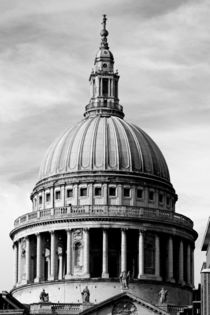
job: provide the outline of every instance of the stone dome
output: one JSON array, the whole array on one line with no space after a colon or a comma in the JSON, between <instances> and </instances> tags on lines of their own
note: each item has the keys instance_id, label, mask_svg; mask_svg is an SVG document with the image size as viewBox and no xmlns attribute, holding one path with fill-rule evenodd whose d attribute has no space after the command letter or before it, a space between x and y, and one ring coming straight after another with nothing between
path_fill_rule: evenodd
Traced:
<instances>
[{"instance_id":1,"label":"stone dome","mask_svg":"<svg viewBox=\"0 0 210 315\"><path fill-rule=\"evenodd\" d=\"M128 173L133 172L143 176L151 176L157 177L170 182L169 171L166 162L160 150L151 138L142 130L138 127L116 116L109 116L95 115L94 117L90 117L81 121L72 129L68 130L50 146L40 168L39 176L39 180L55 175L67 173L82 172L96 172L111 171Z\"/></svg>"}]
</instances>

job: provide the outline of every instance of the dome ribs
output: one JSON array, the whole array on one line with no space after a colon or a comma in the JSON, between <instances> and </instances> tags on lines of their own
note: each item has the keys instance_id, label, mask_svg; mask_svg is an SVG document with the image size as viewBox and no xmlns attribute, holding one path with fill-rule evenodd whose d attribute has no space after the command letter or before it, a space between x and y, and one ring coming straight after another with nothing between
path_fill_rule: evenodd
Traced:
<instances>
[{"instance_id":1,"label":"dome ribs","mask_svg":"<svg viewBox=\"0 0 210 315\"><path fill-rule=\"evenodd\" d=\"M40 180L50 176L67 173L76 172L106 171L107 170L123 172L135 172L162 178L167 181L170 181L168 168L164 158L160 150L153 140L142 130L138 127L116 116L109 116L97 115L83 120L72 129L66 132L63 137L57 138L55 142L49 148L40 168Z\"/></svg>"},{"instance_id":2,"label":"dome ribs","mask_svg":"<svg viewBox=\"0 0 210 315\"><path fill-rule=\"evenodd\" d=\"M136 136L138 140L139 145L141 149L143 160L144 162L142 172L145 173L153 174L153 163L151 154L149 148L147 140L142 132L142 130L136 126L132 124L133 129L136 134Z\"/></svg>"},{"instance_id":3,"label":"dome ribs","mask_svg":"<svg viewBox=\"0 0 210 315\"><path fill-rule=\"evenodd\" d=\"M116 126L115 126L112 118L111 117L107 119L108 124L106 125L108 126L107 133L107 138L108 144L107 148L108 148L107 152L108 162L108 168L115 169L119 170L120 166L119 165L119 148L117 138L116 130ZM112 133L113 131L113 135Z\"/></svg>"},{"instance_id":4,"label":"dome ribs","mask_svg":"<svg viewBox=\"0 0 210 315\"><path fill-rule=\"evenodd\" d=\"M79 152L80 156L78 162L77 170L87 169L91 166L92 156L92 145L93 147L92 139L94 134L96 122L96 119L89 119L91 120L87 121L87 125L84 131L83 131L81 144Z\"/></svg>"},{"instance_id":5,"label":"dome ribs","mask_svg":"<svg viewBox=\"0 0 210 315\"><path fill-rule=\"evenodd\" d=\"M116 129L117 138L119 151L119 169L122 170L132 170L132 163L131 154L129 146L129 142L127 136L127 135L122 125L120 122L121 119L117 118L113 116L112 119Z\"/></svg>"},{"instance_id":6,"label":"dome ribs","mask_svg":"<svg viewBox=\"0 0 210 315\"><path fill-rule=\"evenodd\" d=\"M93 153L94 151L94 168L99 169L104 169L105 161L105 153L104 155L105 147L105 118L103 117L101 118L99 118L98 121L96 133L95 138L95 147Z\"/></svg>"},{"instance_id":7,"label":"dome ribs","mask_svg":"<svg viewBox=\"0 0 210 315\"><path fill-rule=\"evenodd\" d=\"M121 122L124 126L129 142L129 146L131 154L132 164L132 171L141 171L143 168L143 158L140 145L134 131L133 131L131 127L128 123L123 120Z\"/></svg>"}]
</instances>

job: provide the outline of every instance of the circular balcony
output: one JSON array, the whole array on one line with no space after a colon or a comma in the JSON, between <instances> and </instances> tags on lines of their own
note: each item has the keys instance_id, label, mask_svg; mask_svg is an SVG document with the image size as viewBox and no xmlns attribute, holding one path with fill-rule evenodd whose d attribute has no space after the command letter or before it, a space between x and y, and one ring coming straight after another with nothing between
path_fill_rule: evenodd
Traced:
<instances>
[{"instance_id":1,"label":"circular balcony","mask_svg":"<svg viewBox=\"0 0 210 315\"><path fill-rule=\"evenodd\" d=\"M155 209L144 207L121 206L109 205L111 206L95 205L85 205L81 206L74 206L60 207L41 210L31 212L21 216L16 219L14 223L14 229L11 233L23 226L33 224L37 222L42 223L40 222L55 220L67 220L78 219L83 219L83 220L92 218L93 220L97 218L119 219L120 220L124 219L129 220L133 220L155 222L160 222L180 226L189 229L193 229L193 221L187 217L178 213L173 212L165 210Z\"/></svg>"}]
</instances>

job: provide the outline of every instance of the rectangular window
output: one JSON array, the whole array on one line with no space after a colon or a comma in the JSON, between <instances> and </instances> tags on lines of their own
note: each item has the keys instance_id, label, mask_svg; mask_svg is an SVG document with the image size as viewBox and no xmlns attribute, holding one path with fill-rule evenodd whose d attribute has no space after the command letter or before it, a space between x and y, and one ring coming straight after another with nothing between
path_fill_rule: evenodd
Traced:
<instances>
[{"instance_id":1,"label":"rectangular window","mask_svg":"<svg viewBox=\"0 0 210 315\"><path fill-rule=\"evenodd\" d=\"M116 196L116 187L109 187L109 196Z\"/></svg>"},{"instance_id":2,"label":"rectangular window","mask_svg":"<svg viewBox=\"0 0 210 315\"><path fill-rule=\"evenodd\" d=\"M170 198L171 197L167 196L166 201L166 202L169 207L170 203Z\"/></svg>"},{"instance_id":3,"label":"rectangular window","mask_svg":"<svg viewBox=\"0 0 210 315\"><path fill-rule=\"evenodd\" d=\"M80 188L80 196L87 196L87 188Z\"/></svg>"},{"instance_id":4,"label":"rectangular window","mask_svg":"<svg viewBox=\"0 0 210 315\"><path fill-rule=\"evenodd\" d=\"M163 194L161 193L159 193L159 203L163 203Z\"/></svg>"},{"instance_id":5,"label":"rectangular window","mask_svg":"<svg viewBox=\"0 0 210 315\"><path fill-rule=\"evenodd\" d=\"M42 204L42 196L39 196L39 204Z\"/></svg>"},{"instance_id":6,"label":"rectangular window","mask_svg":"<svg viewBox=\"0 0 210 315\"><path fill-rule=\"evenodd\" d=\"M149 199L150 201L154 201L154 191L149 191Z\"/></svg>"},{"instance_id":7,"label":"rectangular window","mask_svg":"<svg viewBox=\"0 0 210 315\"><path fill-rule=\"evenodd\" d=\"M142 199L143 197L143 189L139 188L137 190L137 198Z\"/></svg>"},{"instance_id":8,"label":"rectangular window","mask_svg":"<svg viewBox=\"0 0 210 315\"><path fill-rule=\"evenodd\" d=\"M95 196L101 196L102 192L102 191L101 187L95 187Z\"/></svg>"},{"instance_id":9,"label":"rectangular window","mask_svg":"<svg viewBox=\"0 0 210 315\"><path fill-rule=\"evenodd\" d=\"M55 198L56 200L61 199L61 192L60 191L56 191L55 194Z\"/></svg>"},{"instance_id":10,"label":"rectangular window","mask_svg":"<svg viewBox=\"0 0 210 315\"><path fill-rule=\"evenodd\" d=\"M46 193L46 202L50 202L50 193Z\"/></svg>"},{"instance_id":11,"label":"rectangular window","mask_svg":"<svg viewBox=\"0 0 210 315\"><path fill-rule=\"evenodd\" d=\"M72 198L73 196L73 189L67 189L67 198Z\"/></svg>"},{"instance_id":12,"label":"rectangular window","mask_svg":"<svg viewBox=\"0 0 210 315\"><path fill-rule=\"evenodd\" d=\"M124 197L130 197L130 188L124 188Z\"/></svg>"}]
</instances>

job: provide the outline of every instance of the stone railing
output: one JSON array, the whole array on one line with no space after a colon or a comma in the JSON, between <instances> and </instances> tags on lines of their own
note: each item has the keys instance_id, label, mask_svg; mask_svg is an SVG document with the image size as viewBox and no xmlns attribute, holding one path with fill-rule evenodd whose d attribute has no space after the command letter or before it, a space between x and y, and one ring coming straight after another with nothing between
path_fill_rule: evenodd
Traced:
<instances>
[{"instance_id":1,"label":"stone railing","mask_svg":"<svg viewBox=\"0 0 210 315\"><path fill-rule=\"evenodd\" d=\"M54 208L35 211L26 214L17 218L14 223L15 228L24 225L32 223L36 221L43 221L57 219L68 219L79 217L115 217L121 217L141 219L147 219L150 221L158 221L171 223L184 226L189 228L193 228L193 221L183 215L171 211L165 210L155 209L143 207L120 206L108 205L110 206L100 205L85 205L83 206L71 206Z\"/></svg>"}]
</instances>

